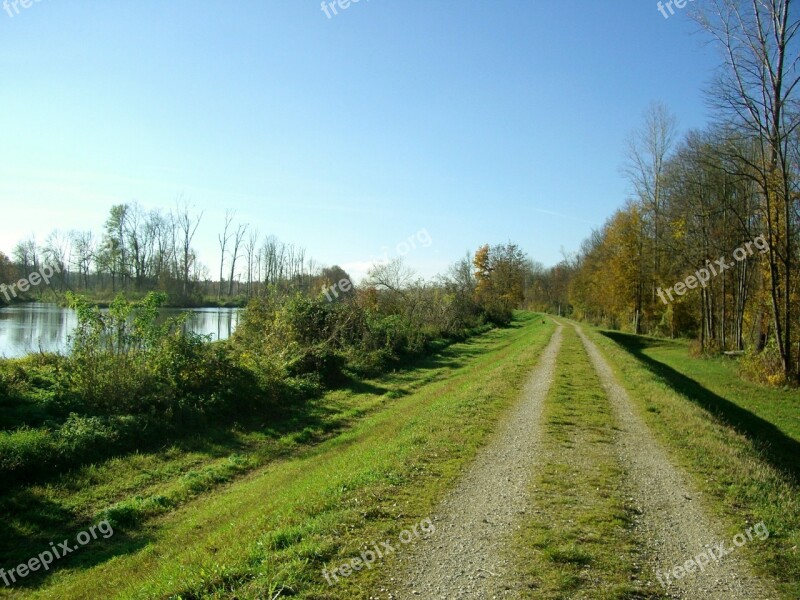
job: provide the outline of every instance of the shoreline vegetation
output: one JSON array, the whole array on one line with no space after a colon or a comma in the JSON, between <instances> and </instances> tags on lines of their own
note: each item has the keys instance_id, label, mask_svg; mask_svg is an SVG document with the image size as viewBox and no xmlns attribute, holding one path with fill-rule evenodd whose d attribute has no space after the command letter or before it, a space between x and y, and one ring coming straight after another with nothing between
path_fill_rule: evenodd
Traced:
<instances>
[{"instance_id":1,"label":"shoreline vegetation","mask_svg":"<svg viewBox=\"0 0 800 600\"><path fill-rule=\"evenodd\" d=\"M207 296L205 297L179 298L173 300L169 299L163 304L163 308L179 309L218 308L246 308L249 300L245 296L233 298L221 299ZM29 304L51 304L63 308L68 308L70 304L66 293L51 292L36 296L28 295L21 295L12 302L4 303L0 297L0 309ZM85 296L92 305L102 309L110 308L115 299L106 294L89 294ZM148 295L144 293L132 293L128 292L122 296L127 300L133 302L142 300Z\"/></svg>"},{"instance_id":2,"label":"shoreline vegetation","mask_svg":"<svg viewBox=\"0 0 800 600\"><path fill-rule=\"evenodd\" d=\"M520 263L514 276L476 302L474 289L454 276L438 285L393 285L392 273L378 272L385 285L351 291L334 301L272 288L263 297L251 299L232 338L215 342L184 329L185 315L161 320L158 313L167 303L167 294L152 292L133 302L120 294L104 311L84 296L66 292L67 304L78 313L69 354L39 353L16 359L0 359L0 475L5 483L0 499L15 519L4 527L9 547L0 548L1 562L12 562L31 539L26 522L45 527L46 517L33 507L33 516L19 507L34 502L27 489L47 490L115 462L134 461L179 447L178 455L213 452L232 443L239 451L226 452L185 481L154 497L120 495L96 514L118 527L136 527L145 520L170 510L204 492L285 454L290 448L323 442L369 408L338 408L323 401L330 394L367 391L375 387L374 380L433 360L452 345L497 328L512 326L512 310L523 271ZM380 394L380 403L404 397L406 392L400 389ZM148 475L135 467L138 479ZM76 520L65 515L58 522ZM516 266L504 264L509 273Z\"/></svg>"},{"instance_id":3,"label":"shoreline vegetation","mask_svg":"<svg viewBox=\"0 0 800 600\"><path fill-rule=\"evenodd\" d=\"M66 291L67 305L78 313L68 354L41 353L0 361L0 474L7 482L30 483L84 464L155 446L163 439L174 439L253 418L268 423L302 411L303 404L327 391L353 385L482 332L511 323L513 306L518 305L526 258L512 246L509 252L498 252L494 263L506 278L486 281L480 297L469 279L469 263L436 286L409 282L400 262L375 268L371 276L381 283L341 294L335 302L300 292L290 293L277 286L250 300L231 339L210 342L210 338L184 330L186 315L160 320L158 311L169 303L166 293L150 292L137 301L120 294L102 311L93 299Z\"/></svg>"},{"instance_id":4,"label":"shoreline vegetation","mask_svg":"<svg viewBox=\"0 0 800 600\"><path fill-rule=\"evenodd\" d=\"M78 598L88 590L105 597L199 597L236 591L243 597L273 597L282 588L309 598L336 591L336 598L357 597L364 580L342 581L334 591L319 574L326 563L350 556L365 537L385 540L420 520L479 449L499 415L515 401L527 373L520 365L533 365L553 329L552 323L533 313L517 313L507 326L490 328L464 340L439 345L372 378L364 377L295 405L284 404L280 419L257 415L182 438L169 438L154 448L97 461L58 473L42 481L8 487L0 498L0 509L13 509L14 521L0 527L0 565L18 564L47 542L107 517L116 532L113 538L88 548L59 565L59 570L26 580L22 588L3 591L13 596ZM146 580L131 573L149 574Z\"/></svg>"}]
</instances>

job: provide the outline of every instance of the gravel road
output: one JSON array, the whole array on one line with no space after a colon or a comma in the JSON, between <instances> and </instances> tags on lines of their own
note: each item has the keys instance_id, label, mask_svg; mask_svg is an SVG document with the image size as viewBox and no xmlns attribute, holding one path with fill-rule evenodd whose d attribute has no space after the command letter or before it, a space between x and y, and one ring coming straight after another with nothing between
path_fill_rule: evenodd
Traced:
<instances>
[{"instance_id":1,"label":"gravel road","mask_svg":"<svg viewBox=\"0 0 800 600\"><path fill-rule=\"evenodd\" d=\"M553 382L562 339L562 326L559 322L556 330L527 382L522 399L499 426L490 441L437 508L433 518L437 532L429 539L415 545L401 558L396 574L374 598L405 599L445 600L521 598L521 590L509 556L509 543L522 518L533 510L528 493L537 465L549 459L543 445L542 407ZM620 429L614 445L626 476L626 489L637 514L634 533L642 545L646 564L639 575L641 584L666 598L694 600L771 600L777 597L768 584L755 577L723 529L704 507L705 500L692 485L688 475L672 464L666 452L634 408L626 391L617 381L611 368L594 343L574 324L606 393ZM702 572L696 570L679 579L666 575L702 552L718 554L721 541L728 554L717 560L710 560ZM742 534L752 524L742 523Z\"/></svg>"},{"instance_id":2,"label":"gravel road","mask_svg":"<svg viewBox=\"0 0 800 600\"><path fill-rule=\"evenodd\" d=\"M504 548L528 508L528 491L540 445L542 406L553 381L556 362L562 340L562 329L559 325L526 384L523 398L497 430L488 445L482 450L455 487L440 504L434 517L436 532L427 542L415 545L401 563L400 574L388 582L396 588L388 597L393 599L422 598L426 600L441 599L488 599L517 597L510 584L514 578L507 560L502 558Z\"/></svg>"},{"instance_id":3,"label":"gravel road","mask_svg":"<svg viewBox=\"0 0 800 600\"><path fill-rule=\"evenodd\" d=\"M616 380L611 368L596 346L578 326L574 325L588 353L611 403L620 431L618 442L620 459L625 469L637 512L636 531L645 546L645 554L652 569L641 574L652 578L650 583L669 598L707 600L771 600L778 596L751 574L748 566L736 554L735 545L703 508L704 499L692 486L687 475L674 466L643 420L634 409L626 391ZM711 560L702 572L695 570L678 580L672 576L668 582L665 574L705 551L716 551L720 542L724 542L724 549L731 552L719 561ZM751 525L742 522L742 533ZM658 582L657 572L667 587Z\"/></svg>"}]
</instances>

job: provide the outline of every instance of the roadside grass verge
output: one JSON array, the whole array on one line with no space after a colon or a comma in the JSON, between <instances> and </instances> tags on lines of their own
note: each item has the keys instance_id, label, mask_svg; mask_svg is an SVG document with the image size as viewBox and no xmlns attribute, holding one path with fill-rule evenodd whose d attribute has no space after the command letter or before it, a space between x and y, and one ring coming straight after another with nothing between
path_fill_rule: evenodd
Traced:
<instances>
[{"instance_id":1,"label":"roadside grass verge","mask_svg":"<svg viewBox=\"0 0 800 600\"><path fill-rule=\"evenodd\" d=\"M425 367L399 372L363 385L365 389L334 392L324 398L364 412L344 430L319 443L301 445L295 451L168 512L130 529L123 528L97 550L88 546L45 579L40 578L21 590L0 590L0 596L39 598L273 598L281 589L283 595L320 600L365 597L380 585L394 561L392 556L329 587L321 571L350 560L373 542L394 538L426 517L485 440L504 410L517 399L526 375L551 335L554 326L535 315L521 312L512 326L448 348Z\"/></svg>"},{"instance_id":2,"label":"roadside grass verge","mask_svg":"<svg viewBox=\"0 0 800 600\"><path fill-rule=\"evenodd\" d=\"M637 579L638 549L633 533L631 507L626 505L623 479L624 473L614 451L615 427L610 405L582 344L572 327L566 325L563 331L564 339L557 365L555 381L544 406L545 431L543 455L531 491L533 516L528 516L513 545L514 559L524 577L526 597L547 599L576 598L610 599L655 598L659 595L647 595Z\"/></svg>"},{"instance_id":3,"label":"roadside grass verge","mask_svg":"<svg viewBox=\"0 0 800 600\"><path fill-rule=\"evenodd\" d=\"M607 331L599 331L586 327L586 331L602 349L648 425L676 462L692 475L696 485L710 500L709 509L722 521L730 537L763 520L771 534L766 541L755 540L737 551L747 558L757 573L776 581L783 598L794 600L800 596L800 498L797 426L797 413L800 403L797 390L775 390L740 380L733 361L691 359L685 344Z\"/></svg>"}]
</instances>

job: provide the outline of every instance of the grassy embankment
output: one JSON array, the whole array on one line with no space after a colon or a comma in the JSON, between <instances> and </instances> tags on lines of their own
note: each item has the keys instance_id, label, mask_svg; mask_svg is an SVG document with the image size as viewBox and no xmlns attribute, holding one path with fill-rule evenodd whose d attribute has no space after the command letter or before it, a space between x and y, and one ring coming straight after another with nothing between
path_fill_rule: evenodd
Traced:
<instances>
[{"instance_id":1,"label":"grassy embankment","mask_svg":"<svg viewBox=\"0 0 800 600\"><path fill-rule=\"evenodd\" d=\"M676 462L692 474L695 484L712 500L708 509L723 521L730 538L754 523L764 521L771 534L765 542L754 540L736 552L748 558L757 572L778 581L784 598L800 599L800 418L800 391L793 389L779 390L744 381L738 376L735 361L722 358L705 360L690 358L686 342L664 340L585 328L607 356L648 424Z\"/></svg>"},{"instance_id":2,"label":"grassy embankment","mask_svg":"<svg viewBox=\"0 0 800 600\"><path fill-rule=\"evenodd\" d=\"M623 472L614 451L615 425L610 405L580 340L572 327L566 324L554 382L544 408L543 464L535 464L534 484L531 489L532 508L510 550L524 578L526 597L547 599L568 598L656 598L657 594L648 595L643 586L636 583L637 546L632 533L632 517L623 486Z\"/></svg>"},{"instance_id":3,"label":"grassy embankment","mask_svg":"<svg viewBox=\"0 0 800 600\"><path fill-rule=\"evenodd\" d=\"M525 376L552 333L553 325L531 314L519 314L513 325L452 346L408 369L324 395L282 429L233 429L214 438L165 446L161 451L124 456L66 473L45 483L15 488L4 495L2 511L16 516L4 524L1 566L9 568L47 548L50 541L61 541L109 514L117 524L113 538L93 542L62 561L44 578L38 572L13 589L0 588L0 596L42 598L191 598L208 597L269 598L284 587L300 598L327 599L365 597L392 564L393 556L330 587L321 576L323 567L339 565L373 542L389 539L428 516L433 507L486 438L500 414L516 399Z\"/></svg>"}]
</instances>

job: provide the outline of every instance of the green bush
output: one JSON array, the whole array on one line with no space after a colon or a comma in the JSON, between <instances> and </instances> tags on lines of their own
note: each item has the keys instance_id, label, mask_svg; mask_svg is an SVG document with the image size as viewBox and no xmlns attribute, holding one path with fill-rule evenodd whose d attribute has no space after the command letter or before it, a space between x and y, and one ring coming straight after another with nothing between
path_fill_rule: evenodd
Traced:
<instances>
[{"instance_id":1,"label":"green bush","mask_svg":"<svg viewBox=\"0 0 800 600\"><path fill-rule=\"evenodd\" d=\"M45 429L33 429L25 426L12 432L0 431L0 477L7 479L38 465L44 465L49 458L54 448L53 439L50 431Z\"/></svg>"},{"instance_id":2,"label":"green bush","mask_svg":"<svg viewBox=\"0 0 800 600\"><path fill-rule=\"evenodd\" d=\"M773 386L781 386L789 383L784 373L779 349L774 338L770 338L766 346L759 352L751 347L739 361L740 374L745 378L755 382Z\"/></svg>"},{"instance_id":3,"label":"green bush","mask_svg":"<svg viewBox=\"0 0 800 600\"><path fill-rule=\"evenodd\" d=\"M224 343L210 343L206 337L184 331L184 317L158 323L158 309L167 299L163 294L150 294L141 301L130 303L119 297L106 315L76 296L69 299L78 312L78 326L73 338L66 384L72 394L80 398L86 411L108 415L148 415L173 421L189 422L212 415L232 412L262 404L266 400L255 377L237 362Z\"/></svg>"},{"instance_id":4,"label":"green bush","mask_svg":"<svg viewBox=\"0 0 800 600\"><path fill-rule=\"evenodd\" d=\"M65 422L55 433L52 440L59 455L68 461L76 456L81 456L101 445L115 445L119 438L119 432L105 420L98 417L88 417L71 413Z\"/></svg>"},{"instance_id":5,"label":"green bush","mask_svg":"<svg viewBox=\"0 0 800 600\"><path fill-rule=\"evenodd\" d=\"M234 335L233 345L241 362L257 373L279 379L316 376L319 382L328 387L340 385L348 371L363 375L374 375L389 364L426 351L435 339L458 337L468 331L463 325L466 321L444 315L429 306L428 298L416 304L417 310L399 311L397 302L383 303L377 301L361 303L354 301L329 302L322 296L315 298L298 295L284 300L273 297L252 301L247 308ZM424 311L430 318L420 316Z\"/></svg>"},{"instance_id":6,"label":"green bush","mask_svg":"<svg viewBox=\"0 0 800 600\"><path fill-rule=\"evenodd\" d=\"M509 308L498 303L484 305L481 315L484 322L503 327L507 326L511 323L513 316L513 311Z\"/></svg>"},{"instance_id":7,"label":"green bush","mask_svg":"<svg viewBox=\"0 0 800 600\"><path fill-rule=\"evenodd\" d=\"M183 333L180 320L170 320L162 325L157 325L158 308L166 301L166 295L152 293L139 302L128 302L121 295L112 303L108 312L104 313L81 297L68 294L69 305L77 311L78 323L72 336L66 385L69 389L80 398L88 410L106 414L122 414L147 412L149 404L166 392L157 375L161 350L169 338Z\"/></svg>"},{"instance_id":8,"label":"green bush","mask_svg":"<svg viewBox=\"0 0 800 600\"><path fill-rule=\"evenodd\" d=\"M402 315L392 315L386 316L372 315L369 321L370 337L369 349L387 352L392 359L396 360L405 355L419 354L425 348L428 338L422 330L411 323L409 319Z\"/></svg>"},{"instance_id":9,"label":"green bush","mask_svg":"<svg viewBox=\"0 0 800 600\"><path fill-rule=\"evenodd\" d=\"M288 365L288 372L290 376L298 376L316 374L322 383L328 387L334 387L342 383L346 378L344 374L345 362L345 357L326 345L323 344L306 348L301 347Z\"/></svg>"},{"instance_id":10,"label":"green bush","mask_svg":"<svg viewBox=\"0 0 800 600\"><path fill-rule=\"evenodd\" d=\"M90 460L99 460L112 455L120 450L146 441L141 431L148 430L150 436L154 439L164 432L163 426L132 416L110 417L82 416L72 412L60 426L34 428L24 426L12 431L0 432L0 476L5 480L28 480L76 466Z\"/></svg>"}]
</instances>

